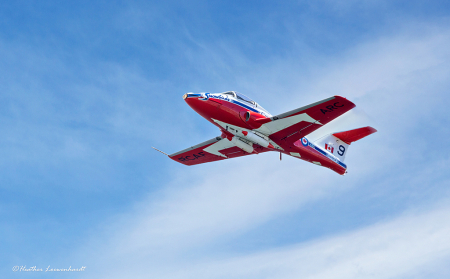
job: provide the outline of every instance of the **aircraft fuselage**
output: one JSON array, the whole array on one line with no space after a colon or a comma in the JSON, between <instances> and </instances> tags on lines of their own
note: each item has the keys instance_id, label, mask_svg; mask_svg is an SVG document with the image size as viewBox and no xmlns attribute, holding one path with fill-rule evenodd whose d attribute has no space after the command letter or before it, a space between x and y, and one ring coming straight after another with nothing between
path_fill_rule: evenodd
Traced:
<instances>
[{"instance_id":1,"label":"aircraft fuselage","mask_svg":"<svg viewBox=\"0 0 450 279\"><path fill-rule=\"evenodd\" d=\"M219 128L222 133L221 137L235 143L237 147L248 153L258 153L268 151L276 151L322 166L329 168L340 174L346 173L347 166L332 154L311 142L305 137L295 141L277 140L273 140L270 133L266 133L261 127L264 124L275 120L270 113L256 103L245 96L235 92L232 91L223 93L187 93L182 97L190 107L207 120ZM337 102L337 106L342 105Z\"/></svg>"}]
</instances>

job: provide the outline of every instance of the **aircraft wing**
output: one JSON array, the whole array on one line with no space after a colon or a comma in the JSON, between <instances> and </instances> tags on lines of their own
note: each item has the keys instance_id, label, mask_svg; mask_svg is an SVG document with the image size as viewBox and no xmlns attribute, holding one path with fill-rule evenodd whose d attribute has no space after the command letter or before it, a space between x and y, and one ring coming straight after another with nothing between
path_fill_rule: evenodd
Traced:
<instances>
[{"instance_id":1,"label":"aircraft wing","mask_svg":"<svg viewBox=\"0 0 450 279\"><path fill-rule=\"evenodd\" d=\"M270 149L265 148L255 144L253 145L254 149L253 153L248 153L237 147L227 139L223 139L220 137L217 137L188 148L172 154L168 155L172 160L176 161L189 166L194 165L210 162L238 157L270 151Z\"/></svg>"},{"instance_id":2,"label":"aircraft wing","mask_svg":"<svg viewBox=\"0 0 450 279\"><path fill-rule=\"evenodd\" d=\"M354 104L345 98L338 96L334 96L300 108L272 117L272 121L264 124L256 130L269 136L273 141L280 145L290 146L290 144L305 136L355 107L355 104Z\"/></svg>"}]
</instances>

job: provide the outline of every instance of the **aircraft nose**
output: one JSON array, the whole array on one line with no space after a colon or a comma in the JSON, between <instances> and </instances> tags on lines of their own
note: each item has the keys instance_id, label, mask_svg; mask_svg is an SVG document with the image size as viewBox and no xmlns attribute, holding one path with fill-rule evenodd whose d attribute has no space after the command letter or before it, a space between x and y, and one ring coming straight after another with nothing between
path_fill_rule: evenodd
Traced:
<instances>
[{"instance_id":1,"label":"aircraft nose","mask_svg":"<svg viewBox=\"0 0 450 279\"><path fill-rule=\"evenodd\" d=\"M197 97L201 97L201 94L195 93L187 93L183 95L183 99L186 100L188 98Z\"/></svg>"}]
</instances>

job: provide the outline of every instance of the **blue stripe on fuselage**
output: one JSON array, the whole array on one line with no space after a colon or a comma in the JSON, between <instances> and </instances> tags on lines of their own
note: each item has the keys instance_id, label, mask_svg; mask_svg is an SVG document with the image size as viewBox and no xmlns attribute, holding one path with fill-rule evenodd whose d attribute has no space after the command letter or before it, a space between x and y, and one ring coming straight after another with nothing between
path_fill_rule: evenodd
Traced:
<instances>
[{"instance_id":1,"label":"blue stripe on fuselage","mask_svg":"<svg viewBox=\"0 0 450 279\"><path fill-rule=\"evenodd\" d=\"M204 98L199 100L206 101L210 99L218 99L220 100L229 102L240 106L249 110L260 114L264 116L268 117L272 116L267 112L258 110L239 101L231 99L229 96L224 96L220 94L210 94L212 93L196 94L190 93L186 96L189 97L200 97Z\"/></svg>"},{"instance_id":2,"label":"blue stripe on fuselage","mask_svg":"<svg viewBox=\"0 0 450 279\"><path fill-rule=\"evenodd\" d=\"M200 94L192 93L188 93L187 96L188 98L193 97L202 97L202 95Z\"/></svg>"},{"instance_id":3,"label":"blue stripe on fuselage","mask_svg":"<svg viewBox=\"0 0 450 279\"><path fill-rule=\"evenodd\" d=\"M347 169L347 166L337 158L334 156L325 151L319 147L308 141L309 145L310 146L320 153L333 161L337 163L344 168Z\"/></svg>"}]
</instances>

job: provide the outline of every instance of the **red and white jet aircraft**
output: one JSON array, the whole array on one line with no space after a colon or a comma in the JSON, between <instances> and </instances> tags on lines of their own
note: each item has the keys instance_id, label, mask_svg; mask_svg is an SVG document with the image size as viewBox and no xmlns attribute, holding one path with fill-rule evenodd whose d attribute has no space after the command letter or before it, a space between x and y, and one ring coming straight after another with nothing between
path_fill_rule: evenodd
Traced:
<instances>
[{"instance_id":1,"label":"red and white jet aircraft","mask_svg":"<svg viewBox=\"0 0 450 279\"><path fill-rule=\"evenodd\" d=\"M221 130L221 136L169 155L161 151L172 159L186 165L195 165L215 161L233 158L270 151L280 152L330 169L342 175L347 172L347 166L343 163L350 144L377 131L371 127L366 127L327 135L314 142L310 142L306 136L336 118L355 107L355 104L340 96L334 96L297 109L273 116L257 103L244 95L233 91L221 93L187 93L182 97L190 107Z\"/></svg>"}]
</instances>

